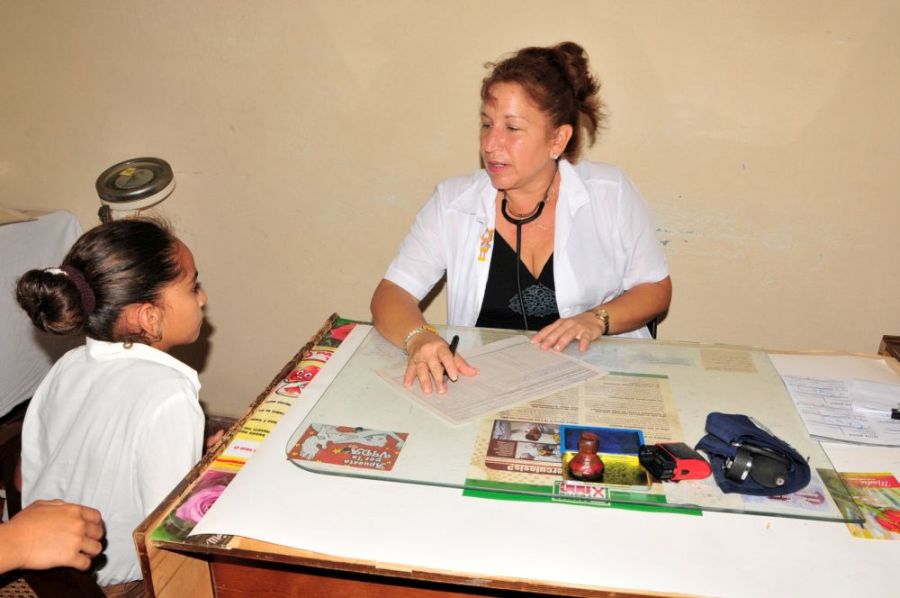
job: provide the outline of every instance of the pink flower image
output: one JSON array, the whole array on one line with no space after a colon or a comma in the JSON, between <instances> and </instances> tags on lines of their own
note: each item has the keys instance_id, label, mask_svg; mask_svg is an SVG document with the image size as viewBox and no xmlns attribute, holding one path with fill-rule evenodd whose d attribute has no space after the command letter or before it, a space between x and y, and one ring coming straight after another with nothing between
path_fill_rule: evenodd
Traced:
<instances>
[{"instance_id":1,"label":"pink flower image","mask_svg":"<svg viewBox=\"0 0 900 598\"><path fill-rule=\"evenodd\" d=\"M195 525L216 501L235 474L213 471L209 471L197 485L193 491L175 511L175 517Z\"/></svg>"},{"instance_id":2,"label":"pink flower image","mask_svg":"<svg viewBox=\"0 0 900 598\"><path fill-rule=\"evenodd\" d=\"M204 489L191 495L176 511L176 516L184 520L192 522L196 524L215 502L225 489L225 484Z\"/></svg>"}]
</instances>

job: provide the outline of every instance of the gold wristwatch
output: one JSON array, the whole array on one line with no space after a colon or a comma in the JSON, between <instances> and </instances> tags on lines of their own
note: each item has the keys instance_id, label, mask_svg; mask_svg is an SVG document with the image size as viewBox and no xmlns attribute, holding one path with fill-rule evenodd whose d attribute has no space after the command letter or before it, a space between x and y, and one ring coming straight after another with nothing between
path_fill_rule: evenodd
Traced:
<instances>
[{"instance_id":1,"label":"gold wristwatch","mask_svg":"<svg viewBox=\"0 0 900 598\"><path fill-rule=\"evenodd\" d=\"M609 313L603 307L596 309L592 312L599 322L600 321L603 327L602 335L608 335L610 327L610 318Z\"/></svg>"}]
</instances>

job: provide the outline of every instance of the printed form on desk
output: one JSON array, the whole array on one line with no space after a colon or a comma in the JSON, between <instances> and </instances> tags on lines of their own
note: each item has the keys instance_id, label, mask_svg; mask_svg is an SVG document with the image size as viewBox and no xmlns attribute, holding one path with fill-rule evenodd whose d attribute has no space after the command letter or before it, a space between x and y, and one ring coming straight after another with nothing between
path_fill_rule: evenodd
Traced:
<instances>
[{"instance_id":1,"label":"printed form on desk","mask_svg":"<svg viewBox=\"0 0 900 598\"><path fill-rule=\"evenodd\" d=\"M811 436L843 442L888 446L900 446L900 420L891 419L891 409L900 406L900 378L883 359L847 355L783 354L769 353L770 358L781 376Z\"/></svg>"},{"instance_id":2,"label":"printed form on desk","mask_svg":"<svg viewBox=\"0 0 900 598\"><path fill-rule=\"evenodd\" d=\"M413 399L453 425L459 425L512 406L536 400L607 374L603 371L561 353L545 351L530 343L529 337L519 335L493 342L469 351L466 356L468 363L480 371L475 377L460 376L458 382L448 385L448 392L442 396L436 393L425 394L416 382L412 388L405 388L402 383L407 364L403 362L377 372L396 391Z\"/></svg>"}]
</instances>

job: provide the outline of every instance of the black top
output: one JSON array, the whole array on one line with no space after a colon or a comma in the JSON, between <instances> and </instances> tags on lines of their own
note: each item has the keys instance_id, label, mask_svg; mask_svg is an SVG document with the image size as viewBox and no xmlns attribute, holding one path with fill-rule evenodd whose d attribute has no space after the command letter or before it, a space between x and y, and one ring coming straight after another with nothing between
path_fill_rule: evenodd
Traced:
<instances>
[{"instance_id":1,"label":"black top","mask_svg":"<svg viewBox=\"0 0 900 598\"><path fill-rule=\"evenodd\" d=\"M495 242L482 307L475 325L481 327L521 330L525 328L520 305L516 280L516 251L498 234L494 234ZM524 264L520 264L522 290L529 330L539 330L560 318L556 300L553 276L553 256L552 253L536 280Z\"/></svg>"}]
</instances>

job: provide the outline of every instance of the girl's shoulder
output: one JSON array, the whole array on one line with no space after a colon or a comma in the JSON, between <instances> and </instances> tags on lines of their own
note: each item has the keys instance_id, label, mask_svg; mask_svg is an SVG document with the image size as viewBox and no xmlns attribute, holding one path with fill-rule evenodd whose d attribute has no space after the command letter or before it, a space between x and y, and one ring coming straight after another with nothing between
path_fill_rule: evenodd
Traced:
<instances>
[{"instance_id":1,"label":"girl's shoulder","mask_svg":"<svg viewBox=\"0 0 900 598\"><path fill-rule=\"evenodd\" d=\"M186 385L193 388L195 395L200 386L197 373L194 369L168 354L146 345L136 343L132 346L126 347L121 343L111 343L88 338L85 349L99 371L103 371L106 376L114 377L122 384L128 384L136 388L160 388L161 386Z\"/></svg>"}]
</instances>

